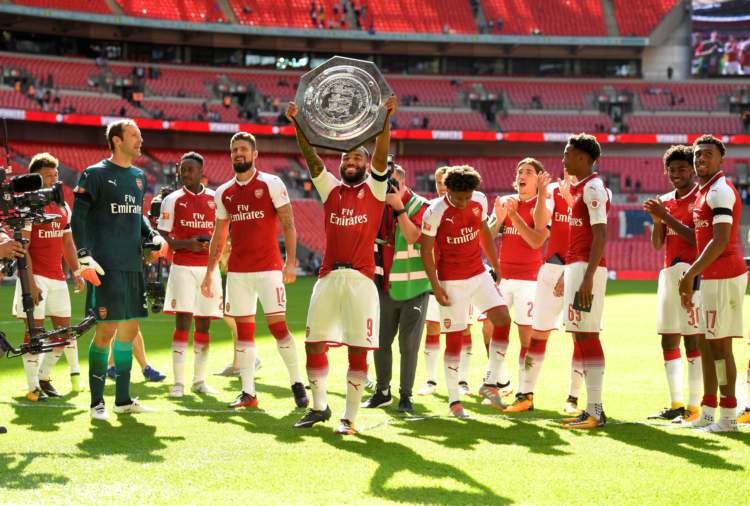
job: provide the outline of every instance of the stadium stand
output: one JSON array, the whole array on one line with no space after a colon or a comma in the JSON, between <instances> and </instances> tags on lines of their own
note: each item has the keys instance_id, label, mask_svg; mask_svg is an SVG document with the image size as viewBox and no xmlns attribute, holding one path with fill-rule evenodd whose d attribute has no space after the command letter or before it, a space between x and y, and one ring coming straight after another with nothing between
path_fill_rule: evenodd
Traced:
<instances>
[{"instance_id":1,"label":"stadium stand","mask_svg":"<svg viewBox=\"0 0 750 506\"><path fill-rule=\"evenodd\" d=\"M116 0L126 14L132 16L195 22L202 22L217 21L223 17L217 2L210 0Z\"/></svg>"},{"instance_id":2,"label":"stadium stand","mask_svg":"<svg viewBox=\"0 0 750 506\"><path fill-rule=\"evenodd\" d=\"M654 115L629 115L626 120L630 133L643 133L666 132L680 134L697 134L708 132L718 135L727 134L737 134L742 133L742 123L738 115L728 116L692 116L684 115L676 116Z\"/></svg>"},{"instance_id":3,"label":"stadium stand","mask_svg":"<svg viewBox=\"0 0 750 506\"><path fill-rule=\"evenodd\" d=\"M616 17L619 30L621 36L648 36L657 26L666 14L670 12L679 2L676 0L613 0ZM639 14L636 16L632 15L635 11Z\"/></svg>"},{"instance_id":4,"label":"stadium stand","mask_svg":"<svg viewBox=\"0 0 750 506\"><path fill-rule=\"evenodd\" d=\"M15 0L13 3L30 7L89 12L103 14L112 14L111 10L108 6L106 2L102 1L78 0Z\"/></svg>"},{"instance_id":5,"label":"stadium stand","mask_svg":"<svg viewBox=\"0 0 750 506\"><path fill-rule=\"evenodd\" d=\"M503 21L501 33L528 35L534 34L538 29L538 34L543 36L556 35L601 36L607 35L600 0L548 0L544 2L531 2L524 0L482 0L485 16L489 19L496 20L501 17Z\"/></svg>"},{"instance_id":6,"label":"stadium stand","mask_svg":"<svg viewBox=\"0 0 750 506\"><path fill-rule=\"evenodd\" d=\"M572 116L568 114L564 115L556 114L511 114L506 117L498 115L497 121L502 130L511 131L574 132L584 131L589 132L609 132L612 123L610 117L604 114Z\"/></svg>"}]
</instances>

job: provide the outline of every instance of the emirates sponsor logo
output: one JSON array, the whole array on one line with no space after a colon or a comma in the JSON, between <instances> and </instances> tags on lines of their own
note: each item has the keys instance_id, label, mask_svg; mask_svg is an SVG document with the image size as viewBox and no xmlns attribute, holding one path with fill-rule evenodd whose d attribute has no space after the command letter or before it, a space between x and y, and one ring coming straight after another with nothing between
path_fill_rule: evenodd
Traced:
<instances>
[{"instance_id":1,"label":"emirates sponsor logo","mask_svg":"<svg viewBox=\"0 0 750 506\"><path fill-rule=\"evenodd\" d=\"M368 216L365 214L354 214L354 209L343 208L340 214L333 212L329 215L329 223L338 226L354 226L368 223Z\"/></svg>"},{"instance_id":2,"label":"emirates sponsor logo","mask_svg":"<svg viewBox=\"0 0 750 506\"><path fill-rule=\"evenodd\" d=\"M142 214L142 205L137 204L137 200L135 196L126 194L125 193L124 198L125 203L121 204L115 203L110 203L110 210L111 214Z\"/></svg>"},{"instance_id":3,"label":"emirates sponsor logo","mask_svg":"<svg viewBox=\"0 0 750 506\"><path fill-rule=\"evenodd\" d=\"M475 240L478 236L479 230L472 227L463 227L459 230L461 235L457 236L448 236L446 239L447 244L451 245L455 245L466 244Z\"/></svg>"},{"instance_id":4,"label":"emirates sponsor logo","mask_svg":"<svg viewBox=\"0 0 750 506\"><path fill-rule=\"evenodd\" d=\"M572 226L578 227L582 227L584 226L584 222L583 218L581 218L569 217L569 224Z\"/></svg>"},{"instance_id":5,"label":"emirates sponsor logo","mask_svg":"<svg viewBox=\"0 0 750 506\"><path fill-rule=\"evenodd\" d=\"M260 210L251 210L249 205L245 204L240 204L236 207L238 212L230 214L230 221L232 222L249 221L259 219L263 219L265 215L264 211Z\"/></svg>"},{"instance_id":6,"label":"emirates sponsor logo","mask_svg":"<svg viewBox=\"0 0 750 506\"><path fill-rule=\"evenodd\" d=\"M696 229L708 227L710 224L708 220L695 218L697 219L694 219L694 224Z\"/></svg>"},{"instance_id":7,"label":"emirates sponsor logo","mask_svg":"<svg viewBox=\"0 0 750 506\"><path fill-rule=\"evenodd\" d=\"M40 239L50 239L59 238L63 236L65 230L62 230L62 226L59 221L55 221L50 223L52 230L40 229L38 231L37 237Z\"/></svg>"},{"instance_id":8,"label":"emirates sponsor logo","mask_svg":"<svg viewBox=\"0 0 750 506\"><path fill-rule=\"evenodd\" d=\"M214 225L214 222L210 220L206 220L205 214L201 213L193 213L193 220L181 219L179 224L183 227L197 229L212 229Z\"/></svg>"},{"instance_id":9,"label":"emirates sponsor logo","mask_svg":"<svg viewBox=\"0 0 750 506\"><path fill-rule=\"evenodd\" d=\"M506 227L503 233L505 235L520 235L518 231L515 227L511 226L512 227Z\"/></svg>"},{"instance_id":10,"label":"emirates sponsor logo","mask_svg":"<svg viewBox=\"0 0 750 506\"><path fill-rule=\"evenodd\" d=\"M554 214L553 220L556 222L564 223L568 223L569 221L569 217L567 213L562 213L555 211Z\"/></svg>"}]
</instances>

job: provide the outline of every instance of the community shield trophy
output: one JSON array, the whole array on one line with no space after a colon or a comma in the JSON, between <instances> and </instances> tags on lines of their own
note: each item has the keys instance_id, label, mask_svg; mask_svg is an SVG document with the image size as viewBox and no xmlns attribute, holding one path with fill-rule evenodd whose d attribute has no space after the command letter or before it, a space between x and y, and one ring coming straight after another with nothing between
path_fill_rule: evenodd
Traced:
<instances>
[{"instance_id":1,"label":"community shield trophy","mask_svg":"<svg viewBox=\"0 0 750 506\"><path fill-rule=\"evenodd\" d=\"M379 135L385 129L386 113L381 104L393 93L375 64L368 61L335 56L314 69L304 74L300 80L295 100L299 108L297 122L311 145L343 152L350 151Z\"/></svg>"}]
</instances>

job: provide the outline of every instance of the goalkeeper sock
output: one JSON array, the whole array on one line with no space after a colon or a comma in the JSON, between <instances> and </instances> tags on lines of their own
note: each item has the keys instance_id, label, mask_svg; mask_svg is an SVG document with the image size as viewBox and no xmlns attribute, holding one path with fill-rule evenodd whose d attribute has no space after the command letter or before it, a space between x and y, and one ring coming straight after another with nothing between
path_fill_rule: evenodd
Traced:
<instances>
[{"instance_id":1,"label":"goalkeeper sock","mask_svg":"<svg viewBox=\"0 0 750 506\"><path fill-rule=\"evenodd\" d=\"M120 341L115 339L113 346L113 354L116 376L115 404L119 406L131 404L132 400L130 396L130 378L132 366L133 352L133 343Z\"/></svg>"},{"instance_id":2,"label":"goalkeeper sock","mask_svg":"<svg viewBox=\"0 0 750 506\"><path fill-rule=\"evenodd\" d=\"M206 369L209 353L209 345L210 337L208 331L206 333L195 331L193 335L194 353L194 372L193 383L195 384L200 383L205 381L206 373Z\"/></svg>"},{"instance_id":3,"label":"goalkeeper sock","mask_svg":"<svg viewBox=\"0 0 750 506\"><path fill-rule=\"evenodd\" d=\"M108 351L108 347L101 348L97 346L92 339L89 349L89 386L91 394L91 408L102 402L107 369Z\"/></svg>"},{"instance_id":4,"label":"goalkeeper sock","mask_svg":"<svg viewBox=\"0 0 750 506\"><path fill-rule=\"evenodd\" d=\"M173 334L172 350L173 372L175 384L184 385L184 370L185 356L188 346L188 330L178 330L176 329Z\"/></svg>"},{"instance_id":5,"label":"goalkeeper sock","mask_svg":"<svg viewBox=\"0 0 750 506\"><path fill-rule=\"evenodd\" d=\"M288 371L290 382L291 384L302 383L302 379L299 366L298 357L294 340L289 331L286 322L280 321L269 325L269 329L276 340L277 349Z\"/></svg>"}]
</instances>

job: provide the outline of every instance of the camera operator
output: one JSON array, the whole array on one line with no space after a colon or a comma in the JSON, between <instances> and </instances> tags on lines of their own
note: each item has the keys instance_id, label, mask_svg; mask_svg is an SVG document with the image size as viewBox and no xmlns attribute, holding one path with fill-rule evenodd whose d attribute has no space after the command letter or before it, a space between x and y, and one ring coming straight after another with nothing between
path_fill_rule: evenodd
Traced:
<instances>
[{"instance_id":1,"label":"camera operator","mask_svg":"<svg viewBox=\"0 0 750 506\"><path fill-rule=\"evenodd\" d=\"M403 168L395 164L389 155L390 178L385 210L377 243L376 264L376 280L379 293L381 317L379 341L381 347L374 352L377 380L375 394L362 405L368 408L386 407L392 403L390 388L392 373L392 344L397 331L399 335L399 347L401 357L399 411L403 413L413 413L411 399L415 376L420 341L425 321L428 298L431 287L424 271L424 266L421 259L419 241L423 215L428 206L427 200L411 191L406 185L406 174Z\"/></svg>"},{"instance_id":2,"label":"camera operator","mask_svg":"<svg viewBox=\"0 0 750 506\"><path fill-rule=\"evenodd\" d=\"M61 206L53 202L45 206L44 213L57 217L46 223L29 225L22 231L24 239L29 241L26 256L29 287L34 305L34 327L43 328L45 317L50 317L54 328L67 327L71 325L71 302L62 263L64 258L72 273L78 269L78 260L69 222L71 211L67 204ZM70 369L72 392L80 391L81 384L76 340L72 340L66 345L62 345L45 354L23 354L23 361L28 387L27 399L33 402L60 395L50 382L51 370L64 352ZM49 153L39 153L32 158L29 165L29 172L39 174L42 178L42 188L52 188L58 180L58 160ZM26 319L23 309L20 279L16 284L13 308L13 315L20 319ZM84 284L81 278L74 273L73 277L77 291L82 290ZM25 343L30 338L26 334Z\"/></svg>"},{"instance_id":3,"label":"camera operator","mask_svg":"<svg viewBox=\"0 0 750 506\"><path fill-rule=\"evenodd\" d=\"M11 260L15 258L20 258L24 256L25 252L21 243L15 241L6 234L0 231L0 259L7 259ZM5 427L0 425L0 434L6 433L7 429Z\"/></svg>"}]
</instances>

